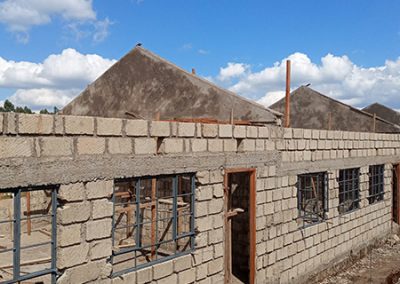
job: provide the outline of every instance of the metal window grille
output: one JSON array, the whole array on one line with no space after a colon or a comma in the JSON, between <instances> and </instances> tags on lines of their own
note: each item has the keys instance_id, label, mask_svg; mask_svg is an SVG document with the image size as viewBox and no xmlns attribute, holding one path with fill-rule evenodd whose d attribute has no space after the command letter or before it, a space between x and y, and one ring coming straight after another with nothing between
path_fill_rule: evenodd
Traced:
<instances>
[{"instance_id":1,"label":"metal window grille","mask_svg":"<svg viewBox=\"0 0 400 284\"><path fill-rule=\"evenodd\" d=\"M113 198L114 208L112 238L113 246L112 258L113 276L117 276L130 271L185 254L190 253L194 248L194 201L195 181L194 174L179 174L165 176L132 178L115 180Z\"/></svg>"},{"instance_id":2,"label":"metal window grille","mask_svg":"<svg viewBox=\"0 0 400 284\"><path fill-rule=\"evenodd\" d=\"M317 173L303 174L298 176L298 204L299 216L302 220L304 225L317 223L322 221L326 219L326 214L328 211L328 176L326 172L321 172Z\"/></svg>"},{"instance_id":3,"label":"metal window grille","mask_svg":"<svg viewBox=\"0 0 400 284\"><path fill-rule=\"evenodd\" d=\"M348 212L355 210L359 208L360 195L359 194L359 177L360 173L359 168L353 168L351 169L344 169L339 171L339 181L338 179L339 187L339 204L338 209L340 214Z\"/></svg>"},{"instance_id":4,"label":"metal window grille","mask_svg":"<svg viewBox=\"0 0 400 284\"><path fill-rule=\"evenodd\" d=\"M368 195L369 204L372 204L376 202L381 201L384 199L384 165L371 165L373 166L369 166L369 197Z\"/></svg>"},{"instance_id":5,"label":"metal window grille","mask_svg":"<svg viewBox=\"0 0 400 284\"><path fill-rule=\"evenodd\" d=\"M35 283L56 283L57 270L56 269L56 223L57 201L57 192L58 186L48 186L44 187L22 188L0 190L0 283L15 283L35 281Z\"/></svg>"}]
</instances>

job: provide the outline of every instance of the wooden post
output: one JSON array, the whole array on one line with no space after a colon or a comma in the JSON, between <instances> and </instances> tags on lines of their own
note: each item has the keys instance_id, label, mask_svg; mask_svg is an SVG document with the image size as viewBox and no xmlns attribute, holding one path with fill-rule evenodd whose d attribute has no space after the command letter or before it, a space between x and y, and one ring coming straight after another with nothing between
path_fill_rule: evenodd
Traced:
<instances>
[{"instance_id":1,"label":"wooden post","mask_svg":"<svg viewBox=\"0 0 400 284\"><path fill-rule=\"evenodd\" d=\"M27 234L30 235L31 235L31 217L30 219L31 211L31 204L30 193L28 190L26 193L26 201L27 217Z\"/></svg>"},{"instance_id":2,"label":"wooden post","mask_svg":"<svg viewBox=\"0 0 400 284\"><path fill-rule=\"evenodd\" d=\"M376 113L374 113L373 116L373 131L375 134L376 130Z\"/></svg>"},{"instance_id":3,"label":"wooden post","mask_svg":"<svg viewBox=\"0 0 400 284\"><path fill-rule=\"evenodd\" d=\"M285 127L290 127L290 78L291 68L291 64L290 60L287 60L286 63L286 88L285 107Z\"/></svg>"},{"instance_id":4,"label":"wooden post","mask_svg":"<svg viewBox=\"0 0 400 284\"><path fill-rule=\"evenodd\" d=\"M195 75L196 75L196 71L195 68L192 68L192 74Z\"/></svg>"},{"instance_id":5,"label":"wooden post","mask_svg":"<svg viewBox=\"0 0 400 284\"><path fill-rule=\"evenodd\" d=\"M396 190L397 190L396 194L397 198L397 202L396 207L398 208L394 208L392 209L396 209L397 217L396 223L399 224L400 224L400 164L399 164L397 165L396 166L396 170L395 168L397 179L397 183Z\"/></svg>"},{"instance_id":6,"label":"wooden post","mask_svg":"<svg viewBox=\"0 0 400 284\"><path fill-rule=\"evenodd\" d=\"M151 226L151 259L154 260L156 255L155 249L156 237L156 190L156 178L152 178L152 182L151 201L151 221L152 219Z\"/></svg>"},{"instance_id":7,"label":"wooden post","mask_svg":"<svg viewBox=\"0 0 400 284\"><path fill-rule=\"evenodd\" d=\"M331 130L332 118L332 114L330 111L328 114L328 130Z\"/></svg>"},{"instance_id":8,"label":"wooden post","mask_svg":"<svg viewBox=\"0 0 400 284\"><path fill-rule=\"evenodd\" d=\"M233 125L234 123L234 111L232 107L230 115L230 124Z\"/></svg>"}]
</instances>

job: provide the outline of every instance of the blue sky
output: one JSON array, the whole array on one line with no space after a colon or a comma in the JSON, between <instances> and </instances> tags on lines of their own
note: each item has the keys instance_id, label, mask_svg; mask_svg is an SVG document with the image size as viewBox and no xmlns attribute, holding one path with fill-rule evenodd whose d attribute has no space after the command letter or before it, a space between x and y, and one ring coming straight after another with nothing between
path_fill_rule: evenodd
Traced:
<instances>
[{"instance_id":1,"label":"blue sky","mask_svg":"<svg viewBox=\"0 0 400 284\"><path fill-rule=\"evenodd\" d=\"M400 1L315 1L202 1L186 0L178 1L128 0L106 1L66 0L2 0L0 6L0 101L10 97L16 104L26 104L37 109L55 104L60 106L78 94L80 90L131 49L139 41L146 48L188 70L195 66L198 74L222 86L267 105L282 96L284 81L282 62L288 57L293 60L293 87L309 82L318 90L360 108L376 100L400 110L400 59ZM51 54L57 57L45 63ZM96 59L87 55L96 53ZM31 63L24 67L23 61Z\"/></svg>"}]
</instances>

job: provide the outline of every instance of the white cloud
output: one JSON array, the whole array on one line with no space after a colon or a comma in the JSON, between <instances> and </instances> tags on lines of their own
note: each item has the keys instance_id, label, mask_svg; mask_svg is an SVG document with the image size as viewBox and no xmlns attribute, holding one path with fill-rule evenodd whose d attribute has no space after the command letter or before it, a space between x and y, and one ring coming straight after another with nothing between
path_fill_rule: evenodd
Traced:
<instances>
[{"instance_id":1,"label":"white cloud","mask_svg":"<svg viewBox=\"0 0 400 284\"><path fill-rule=\"evenodd\" d=\"M40 110L46 108L51 111L54 106L59 108L63 107L77 95L80 91L79 89L75 89L61 90L53 89L41 88L39 89L19 89L9 98L11 102L18 106L23 106L27 105L31 108L35 110Z\"/></svg>"},{"instance_id":2,"label":"white cloud","mask_svg":"<svg viewBox=\"0 0 400 284\"><path fill-rule=\"evenodd\" d=\"M248 69L250 66L246 64L240 63L235 63L229 62L226 67L220 68L220 73L219 71L218 79L222 81L230 80L230 79L239 77L243 75Z\"/></svg>"},{"instance_id":3,"label":"white cloud","mask_svg":"<svg viewBox=\"0 0 400 284\"><path fill-rule=\"evenodd\" d=\"M87 23L92 26L93 39L96 41L103 40L108 34L108 28L111 22L107 18L103 20L98 20L92 4L92 0L6 0L0 3L0 23L3 23L9 31L15 33L18 41L25 43L29 41L29 32L32 27L49 24L54 17L60 17L70 25L71 24L76 27Z\"/></svg>"},{"instance_id":4,"label":"white cloud","mask_svg":"<svg viewBox=\"0 0 400 284\"><path fill-rule=\"evenodd\" d=\"M383 65L367 68L355 64L346 56L337 56L329 54L321 58L320 63L312 62L310 58L305 54L297 52L270 66L258 71L252 71L248 64L242 63L228 63L227 67L221 69L215 80L231 90L239 94L255 100L264 105L268 106L278 100L282 97L285 89L286 69L286 60L290 58L292 65L291 84L292 90L302 85L310 83L312 88L334 98L357 107L363 107L376 101L396 108L400 108L400 57L396 60L387 60ZM233 79L235 76L236 80L231 80L228 85L226 78ZM248 66L245 68L240 68L240 66Z\"/></svg>"},{"instance_id":5,"label":"white cloud","mask_svg":"<svg viewBox=\"0 0 400 284\"><path fill-rule=\"evenodd\" d=\"M41 63L8 61L0 57L0 88L12 88L17 90L10 98L18 105L26 105L37 108L44 107L63 106L75 96L88 84L93 81L112 65L116 60L107 59L95 54L82 54L73 49L65 49L59 54L53 54L49 56Z\"/></svg>"}]
</instances>

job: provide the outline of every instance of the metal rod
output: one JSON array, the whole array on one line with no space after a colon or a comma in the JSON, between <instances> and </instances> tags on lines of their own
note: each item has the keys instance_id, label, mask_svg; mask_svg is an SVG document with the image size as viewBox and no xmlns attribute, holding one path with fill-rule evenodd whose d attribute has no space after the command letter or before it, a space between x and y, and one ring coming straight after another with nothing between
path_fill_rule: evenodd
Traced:
<instances>
[{"instance_id":1,"label":"metal rod","mask_svg":"<svg viewBox=\"0 0 400 284\"><path fill-rule=\"evenodd\" d=\"M20 216L21 210L20 205L21 189L18 189L15 194L14 197L14 221L15 219L14 228L14 244L13 265L14 263L13 272L13 279L17 281L20 277L20 223Z\"/></svg>"},{"instance_id":2,"label":"metal rod","mask_svg":"<svg viewBox=\"0 0 400 284\"><path fill-rule=\"evenodd\" d=\"M30 208L31 210L31 206L30 191L26 192L26 202L27 218L27 234L30 235L31 235L31 221L30 217L31 213Z\"/></svg>"},{"instance_id":3,"label":"metal rod","mask_svg":"<svg viewBox=\"0 0 400 284\"><path fill-rule=\"evenodd\" d=\"M286 62L286 89L285 108L285 127L290 127L290 88L291 66L291 62L292 61L288 60Z\"/></svg>"},{"instance_id":4,"label":"metal rod","mask_svg":"<svg viewBox=\"0 0 400 284\"><path fill-rule=\"evenodd\" d=\"M155 258L155 250L156 234L155 236L156 230L156 209L155 205L156 197L156 188L157 182L156 178L152 178L151 182L152 188L151 195L151 199L152 203L154 202L151 207L151 221L152 219L151 226L151 256L154 261Z\"/></svg>"}]
</instances>

